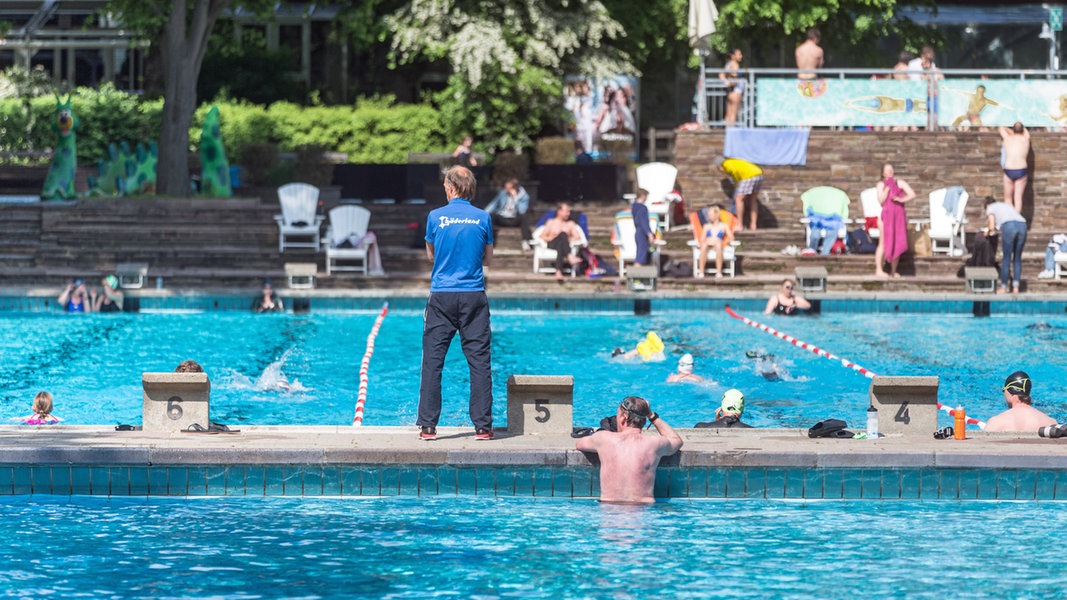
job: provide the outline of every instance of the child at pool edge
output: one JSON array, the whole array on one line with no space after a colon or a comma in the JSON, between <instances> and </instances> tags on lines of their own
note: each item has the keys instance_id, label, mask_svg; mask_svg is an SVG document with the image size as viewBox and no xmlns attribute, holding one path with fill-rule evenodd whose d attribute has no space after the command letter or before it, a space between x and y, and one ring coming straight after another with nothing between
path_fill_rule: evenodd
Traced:
<instances>
[{"instance_id":1,"label":"child at pool edge","mask_svg":"<svg viewBox=\"0 0 1067 600\"><path fill-rule=\"evenodd\" d=\"M36 425L45 425L59 423L61 419L52 414L53 406L53 397L48 391L42 391L37 393L33 401L32 406L33 414L19 419L25 424Z\"/></svg>"}]
</instances>

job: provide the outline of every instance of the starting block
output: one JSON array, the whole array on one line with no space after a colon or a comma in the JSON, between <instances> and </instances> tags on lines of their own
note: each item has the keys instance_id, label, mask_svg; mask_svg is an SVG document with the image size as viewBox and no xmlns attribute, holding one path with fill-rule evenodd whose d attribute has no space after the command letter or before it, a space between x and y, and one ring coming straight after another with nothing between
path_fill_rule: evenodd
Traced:
<instances>
[{"instance_id":1,"label":"starting block","mask_svg":"<svg viewBox=\"0 0 1067 600\"><path fill-rule=\"evenodd\" d=\"M120 288L131 289L138 289L143 287L147 278L148 267L148 263L120 263L116 265L116 275L118 279Z\"/></svg>"},{"instance_id":2,"label":"starting block","mask_svg":"<svg viewBox=\"0 0 1067 600\"><path fill-rule=\"evenodd\" d=\"M997 269L990 267L965 267L964 270L967 290L976 293L991 293L995 291L999 277Z\"/></svg>"},{"instance_id":3,"label":"starting block","mask_svg":"<svg viewBox=\"0 0 1067 600\"><path fill-rule=\"evenodd\" d=\"M825 292L827 288L827 281L828 273L825 267L821 266L812 266L808 267L795 267L795 276L797 284L801 291L806 292Z\"/></svg>"},{"instance_id":4,"label":"starting block","mask_svg":"<svg viewBox=\"0 0 1067 600\"><path fill-rule=\"evenodd\" d=\"M284 269L288 283L288 287L292 289L315 289L317 272L317 264L313 263L284 263Z\"/></svg>"}]
</instances>

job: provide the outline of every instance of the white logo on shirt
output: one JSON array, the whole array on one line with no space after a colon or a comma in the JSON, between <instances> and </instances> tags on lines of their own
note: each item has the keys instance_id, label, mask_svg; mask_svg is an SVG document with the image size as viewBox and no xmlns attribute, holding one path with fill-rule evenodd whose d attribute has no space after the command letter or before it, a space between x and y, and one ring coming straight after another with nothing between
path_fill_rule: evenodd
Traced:
<instances>
[{"instance_id":1,"label":"white logo on shirt","mask_svg":"<svg viewBox=\"0 0 1067 600\"><path fill-rule=\"evenodd\" d=\"M480 219L462 218L452 218L444 216L439 217L440 223L440 227L444 228L452 224L480 224Z\"/></svg>"}]
</instances>

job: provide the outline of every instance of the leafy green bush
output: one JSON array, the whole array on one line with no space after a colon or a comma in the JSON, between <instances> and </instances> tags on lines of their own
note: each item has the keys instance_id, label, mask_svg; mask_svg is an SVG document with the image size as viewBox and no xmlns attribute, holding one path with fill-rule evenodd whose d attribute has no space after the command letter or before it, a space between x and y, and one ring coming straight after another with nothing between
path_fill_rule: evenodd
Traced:
<instances>
[{"instance_id":1,"label":"leafy green bush","mask_svg":"<svg viewBox=\"0 0 1067 600\"><path fill-rule=\"evenodd\" d=\"M238 164L247 147L261 148L266 144L276 144L280 151L291 152L300 146L315 145L330 151L346 153L349 162L370 163L405 163L409 152L447 152L450 148L441 124L441 112L429 105L397 104L392 96L358 100L354 106L302 106L285 102L275 103L268 107L222 98L203 104L196 112L190 127L190 152L199 147L203 119L210 107L217 104L220 111L223 143L231 163ZM100 89L78 88L74 93L73 108L79 121L78 138L78 164L91 165L105 156L108 143L126 140L132 145L158 138L162 109L162 100L144 100L106 85ZM53 147L56 135L52 127L56 104L53 95L31 98L0 98L0 152L45 152Z\"/></svg>"}]
</instances>

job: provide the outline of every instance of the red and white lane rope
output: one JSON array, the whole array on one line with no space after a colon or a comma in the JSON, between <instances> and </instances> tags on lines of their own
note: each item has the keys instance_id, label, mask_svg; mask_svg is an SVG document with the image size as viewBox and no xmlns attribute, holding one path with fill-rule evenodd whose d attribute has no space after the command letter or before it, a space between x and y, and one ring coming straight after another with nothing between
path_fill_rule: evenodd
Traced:
<instances>
[{"instance_id":1,"label":"red and white lane rope","mask_svg":"<svg viewBox=\"0 0 1067 600\"><path fill-rule=\"evenodd\" d=\"M843 366L858 372L869 378L874 378L876 374L865 368L853 362L830 353L818 347L778 331L766 325L740 315L727 305L724 310L731 316L740 320L744 323L788 342L800 348L808 350L818 355L833 361L838 361ZM973 417L967 417L967 422L984 430L986 423ZM938 409L954 416L955 410L938 402Z\"/></svg>"},{"instance_id":2,"label":"red and white lane rope","mask_svg":"<svg viewBox=\"0 0 1067 600\"><path fill-rule=\"evenodd\" d=\"M374 342L383 321L388 311L388 302L384 303L381 311L370 331L367 339L365 352L362 359L359 372L359 385L354 419L353 420L353 426L361 426L363 419L368 386L368 377L369 363L374 350Z\"/></svg>"}]
</instances>

